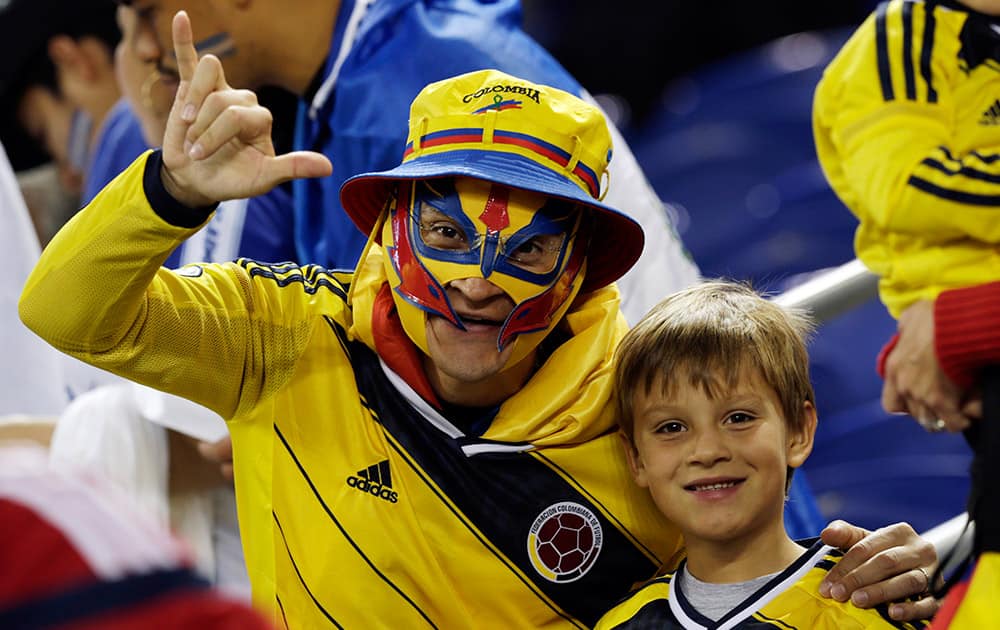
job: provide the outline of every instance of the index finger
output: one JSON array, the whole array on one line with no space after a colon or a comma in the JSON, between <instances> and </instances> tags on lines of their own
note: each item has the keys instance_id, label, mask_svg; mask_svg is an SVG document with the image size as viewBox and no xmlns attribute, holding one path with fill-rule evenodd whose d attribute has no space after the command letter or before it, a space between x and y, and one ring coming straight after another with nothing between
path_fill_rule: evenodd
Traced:
<instances>
[{"instance_id":1,"label":"index finger","mask_svg":"<svg viewBox=\"0 0 1000 630\"><path fill-rule=\"evenodd\" d=\"M180 80L186 82L190 81L194 74L198 61L198 57L193 40L193 34L189 17L182 9L174 17L172 24L172 34L174 50L177 62Z\"/></svg>"}]
</instances>

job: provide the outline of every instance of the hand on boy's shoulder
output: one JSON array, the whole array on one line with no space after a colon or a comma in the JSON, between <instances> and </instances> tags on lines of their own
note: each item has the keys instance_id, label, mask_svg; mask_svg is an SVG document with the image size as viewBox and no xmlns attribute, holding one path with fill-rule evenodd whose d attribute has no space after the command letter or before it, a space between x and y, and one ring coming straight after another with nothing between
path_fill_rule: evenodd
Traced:
<instances>
[{"instance_id":1,"label":"hand on boy's shoulder","mask_svg":"<svg viewBox=\"0 0 1000 630\"><path fill-rule=\"evenodd\" d=\"M895 620L904 621L931 618L940 604L929 594L929 576L933 576L937 565L937 554L933 545L921 537L907 523L897 523L871 532L837 519L830 523L820 535L825 543L845 551L843 558L828 574L820 586L820 594L842 602L849 601L861 608L871 608L880 604L889 604L889 614ZM913 601L902 601L913 596Z\"/></svg>"}]
</instances>

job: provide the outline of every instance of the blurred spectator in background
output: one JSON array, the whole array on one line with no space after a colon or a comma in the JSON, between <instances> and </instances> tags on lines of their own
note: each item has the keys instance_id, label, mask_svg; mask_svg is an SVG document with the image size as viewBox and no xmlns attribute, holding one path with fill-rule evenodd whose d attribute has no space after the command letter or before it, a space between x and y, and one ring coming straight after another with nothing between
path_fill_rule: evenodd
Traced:
<instances>
[{"instance_id":1,"label":"blurred spectator in background","mask_svg":"<svg viewBox=\"0 0 1000 630\"><path fill-rule=\"evenodd\" d=\"M249 600L249 584L241 550L232 481L225 478L197 452L197 439L214 443L226 434L224 423L218 415L192 402L115 378L93 382L101 387L78 387L77 396L58 417L49 452L54 462L69 463L102 473L137 504L140 510L163 526L169 526L193 548L198 573L228 591ZM139 16L132 7L121 5L116 12L122 35L115 52L115 70L123 97L114 105L94 142L93 159L83 197L84 204L146 149L160 145L177 84L170 74L161 73L155 64L143 58ZM294 258L290 191L279 188L262 197L226 201L201 231L176 250L164 265L172 268L193 261L228 261L241 257L280 261ZM275 142L284 137L287 150L293 126L294 98L273 88L263 97L276 111Z\"/></svg>"},{"instance_id":2,"label":"blurred spectator in background","mask_svg":"<svg viewBox=\"0 0 1000 630\"><path fill-rule=\"evenodd\" d=\"M176 85L168 76L161 75L154 65L141 60L135 51L138 19L134 10L120 5L117 10L117 20L122 36L114 52L114 66L116 79L122 96L114 105L108 114L106 123L95 141L93 160L87 176L80 204L89 203L93 196L146 149L160 145Z\"/></svg>"},{"instance_id":3,"label":"blurred spectator in background","mask_svg":"<svg viewBox=\"0 0 1000 630\"><path fill-rule=\"evenodd\" d=\"M89 165L94 138L99 134L106 115L120 95L113 69L113 50L120 36L114 18L115 5L112 0L84 0L68 3L51 0L12 0L0 10L0 55L6 60L0 73L0 101L2 108L0 135L11 150L15 170L19 171L51 162L51 168L26 179L24 192L43 245L76 208Z\"/></svg>"},{"instance_id":4,"label":"blurred spectator in background","mask_svg":"<svg viewBox=\"0 0 1000 630\"><path fill-rule=\"evenodd\" d=\"M124 383L97 388L76 397L59 417L49 445L50 462L100 473L136 505L137 510L160 526L170 529L191 547L194 567L200 575L223 590L246 601L250 600L250 587L240 542L232 480L221 475L217 465L203 457L198 450L198 440L214 442L227 433L223 420L202 406L131 383Z\"/></svg>"},{"instance_id":5,"label":"blurred spectator in background","mask_svg":"<svg viewBox=\"0 0 1000 630\"><path fill-rule=\"evenodd\" d=\"M43 628L101 628L107 630L142 630L150 628L178 628L264 630L271 627L257 612L216 592L192 572L189 553L185 546L144 516L134 513L130 504L100 480L78 470L58 470L47 468L44 451L37 447L6 445L0 447L0 586L0 627L11 630Z\"/></svg>"},{"instance_id":6,"label":"blurred spectator in background","mask_svg":"<svg viewBox=\"0 0 1000 630\"><path fill-rule=\"evenodd\" d=\"M83 199L86 203L105 185L147 149L161 145L167 116L177 87L176 75L160 69L159 50L138 10L130 5L119 5L117 16L122 38L115 52L116 72L124 98L118 102L108 116L109 121L98 140ZM227 261L242 257L278 262L295 259L292 223L292 207L290 187L279 187L266 195L249 200L233 200L225 202L219 211L197 236L185 242L164 264L169 267L200 261ZM271 87L263 90L260 97L275 116L272 137L279 150L289 150L294 127L295 97L283 90ZM214 35L195 43L200 49L213 49Z\"/></svg>"},{"instance_id":7,"label":"blurred spectator in background","mask_svg":"<svg viewBox=\"0 0 1000 630\"><path fill-rule=\"evenodd\" d=\"M1000 0L945 0L933 3L894 0L880 5L832 61L816 91L814 128L819 159L834 190L861 221L854 243L860 259L880 277L880 296L892 315L899 319L898 332L882 351L879 367L885 378L881 402L887 411L910 414L929 431L963 430L974 452L968 512L976 527L972 554L983 554L969 593L976 595L958 609L953 621L937 621L936 627L985 627L993 622L993 613L983 602L995 601L1000 591L1000 408L987 408L1000 404L998 281L1000 277L1000 155L1000 75L996 72L1000 56Z\"/></svg>"},{"instance_id":8,"label":"blurred spectator in background","mask_svg":"<svg viewBox=\"0 0 1000 630\"><path fill-rule=\"evenodd\" d=\"M60 412L67 401L61 365L66 360L61 353L55 352L22 324L17 314L17 301L29 272L39 257L40 247L13 171L9 163L2 143L0 143L0 252L0 327L4 332L5 360L0 361L0 416L19 414L51 416Z\"/></svg>"}]
</instances>

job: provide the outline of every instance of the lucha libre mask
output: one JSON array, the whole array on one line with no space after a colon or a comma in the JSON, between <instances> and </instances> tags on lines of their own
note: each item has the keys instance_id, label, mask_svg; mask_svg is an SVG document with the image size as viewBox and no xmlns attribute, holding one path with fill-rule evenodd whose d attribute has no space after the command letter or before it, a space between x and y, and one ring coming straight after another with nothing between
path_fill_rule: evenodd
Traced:
<instances>
[{"instance_id":1,"label":"lucha libre mask","mask_svg":"<svg viewBox=\"0 0 1000 630\"><path fill-rule=\"evenodd\" d=\"M400 182L382 233L382 242L387 252L385 266L403 329L424 353L429 354L426 329L427 316L440 316L463 331L466 327L453 308L446 289L451 281L471 277L482 277L504 291L516 304L500 328L496 343L498 353L514 343L514 348L503 369L509 368L524 359L560 320L580 288L583 279L587 238L584 212L572 202L470 178L447 178Z\"/></svg>"}]
</instances>

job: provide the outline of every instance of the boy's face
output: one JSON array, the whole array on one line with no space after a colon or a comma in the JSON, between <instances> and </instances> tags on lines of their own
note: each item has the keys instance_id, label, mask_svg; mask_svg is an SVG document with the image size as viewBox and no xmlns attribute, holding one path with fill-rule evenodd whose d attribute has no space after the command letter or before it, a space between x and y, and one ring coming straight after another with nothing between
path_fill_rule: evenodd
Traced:
<instances>
[{"instance_id":1,"label":"boy's face","mask_svg":"<svg viewBox=\"0 0 1000 630\"><path fill-rule=\"evenodd\" d=\"M801 466L811 450L816 417L812 403L803 404L804 430L793 431L783 417L778 396L754 370L744 370L736 387L731 389L721 380L715 380L712 397L700 386L692 386L687 372L674 375L676 386L671 396L665 395L660 382L655 382L648 395L638 390L634 399L634 447L626 445L630 466L637 484L648 489L661 512L679 526L688 541L724 542L751 540L757 535L783 528L783 509L787 468Z\"/></svg>"}]
</instances>

